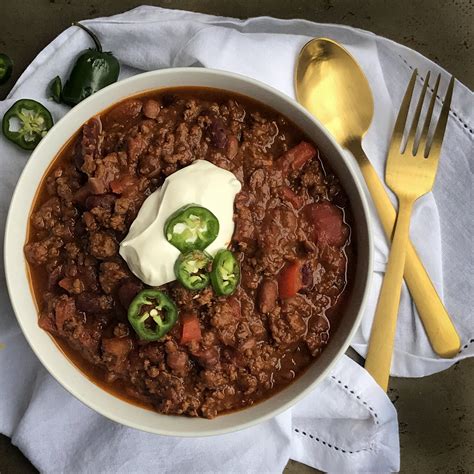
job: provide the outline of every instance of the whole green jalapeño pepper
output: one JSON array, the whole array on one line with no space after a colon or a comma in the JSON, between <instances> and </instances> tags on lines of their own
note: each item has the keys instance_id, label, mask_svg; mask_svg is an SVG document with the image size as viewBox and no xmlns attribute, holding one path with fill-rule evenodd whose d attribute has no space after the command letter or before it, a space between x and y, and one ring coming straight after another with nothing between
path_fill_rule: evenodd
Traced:
<instances>
[{"instance_id":1,"label":"whole green jalape\u00f1o pepper","mask_svg":"<svg viewBox=\"0 0 474 474\"><path fill-rule=\"evenodd\" d=\"M155 341L160 339L170 331L177 321L178 317L178 311L176 306L172 300L164 293L158 290L152 289L145 289L137 294L131 303L128 309L128 319L130 323L140 339L147 341Z\"/></svg>"},{"instance_id":2,"label":"whole green jalape\u00f1o pepper","mask_svg":"<svg viewBox=\"0 0 474 474\"><path fill-rule=\"evenodd\" d=\"M66 82L62 91L62 100L67 104L74 106L99 90L117 81L120 70L120 66L118 60L109 52L103 52L102 47L98 39L89 29L78 23L72 23L87 32L94 42L96 49L89 49L82 52L77 59L74 65L69 78Z\"/></svg>"},{"instance_id":3,"label":"whole green jalape\u00f1o pepper","mask_svg":"<svg viewBox=\"0 0 474 474\"><path fill-rule=\"evenodd\" d=\"M238 262L232 252L226 249L223 249L218 251L213 260L212 269L210 276L213 288L216 294L220 296L230 296L236 289L240 280L240 267Z\"/></svg>"},{"instance_id":4,"label":"whole green jalape\u00f1o pepper","mask_svg":"<svg viewBox=\"0 0 474 474\"><path fill-rule=\"evenodd\" d=\"M203 250L211 244L216 239L219 232L219 222L215 215L207 209L196 204L190 204L179 209L168 218L165 224L164 230L166 239L183 253L193 250Z\"/></svg>"},{"instance_id":5,"label":"whole green jalape\u00f1o pepper","mask_svg":"<svg viewBox=\"0 0 474 474\"><path fill-rule=\"evenodd\" d=\"M198 250L193 250L179 256L175 264L174 269L177 280L187 289L194 291L198 291L203 289L208 286L210 280L209 273L212 261L212 257L205 252Z\"/></svg>"},{"instance_id":6,"label":"whole green jalape\u00f1o pepper","mask_svg":"<svg viewBox=\"0 0 474 474\"><path fill-rule=\"evenodd\" d=\"M2 121L2 130L5 137L9 140L25 150L33 150L53 125L53 120L50 112L40 103L31 99L21 99L14 103L10 109L5 114Z\"/></svg>"}]
</instances>

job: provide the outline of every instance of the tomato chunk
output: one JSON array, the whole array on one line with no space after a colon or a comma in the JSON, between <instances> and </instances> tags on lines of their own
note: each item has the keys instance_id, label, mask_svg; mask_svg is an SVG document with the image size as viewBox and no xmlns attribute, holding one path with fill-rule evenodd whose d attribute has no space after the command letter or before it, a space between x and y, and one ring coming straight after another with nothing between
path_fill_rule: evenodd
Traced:
<instances>
[{"instance_id":1,"label":"tomato chunk","mask_svg":"<svg viewBox=\"0 0 474 474\"><path fill-rule=\"evenodd\" d=\"M334 205L328 202L320 202L312 204L306 206L304 210L306 216L313 228L313 234L312 239L316 242L325 243L332 246L340 247L344 245L349 235L349 229L343 220L343 213L341 209Z\"/></svg>"},{"instance_id":2,"label":"tomato chunk","mask_svg":"<svg viewBox=\"0 0 474 474\"><path fill-rule=\"evenodd\" d=\"M201 341L201 330L198 318L196 314L192 313L184 313L181 317L182 326L182 330L180 343L184 344L188 343L192 341Z\"/></svg>"},{"instance_id":3,"label":"tomato chunk","mask_svg":"<svg viewBox=\"0 0 474 474\"><path fill-rule=\"evenodd\" d=\"M295 261L297 262L288 263L280 272L278 278L278 289L280 299L285 299L293 297L303 288L302 269L302 261Z\"/></svg>"},{"instance_id":4,"label":"tomato chunk","mask_svg":"<svg viewBox=\"0 0 474 474\"><path fill-rule=\"evenodd\" d=\"M317 151L310 143L302 141L297 145L288 150L278 159L276 163L278 167L283 170L284 173L288 174L292 171L296 171L301 169L307 162L315 157L317 153Z\"/></svg>"}]
</instances>

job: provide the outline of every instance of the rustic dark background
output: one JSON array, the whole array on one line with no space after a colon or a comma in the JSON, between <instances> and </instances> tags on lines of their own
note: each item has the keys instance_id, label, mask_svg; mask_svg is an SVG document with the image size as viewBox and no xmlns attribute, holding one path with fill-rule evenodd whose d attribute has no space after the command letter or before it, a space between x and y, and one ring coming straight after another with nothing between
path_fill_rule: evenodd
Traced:
<instances>
[{"instance_id":1,"label":"rustic dark background","mask_svg":"<svg viewBox=\"0 0 474 474\"><path fill-rule=\"evenodd\" d=\"M472 0L290 0L147 0L0 0L0 51L9 54L15 61L14 78L0 89L0 99L5 96L24 69L43 48L75 20L115 14L146 3L160 6L242 18L264 15L286 18L298 17L320 22L345 24L368 30L396 41L414 49L440 64L471 88L474 84L473 25L474 6ZM401 452L401 471L408 473L468 473L474 470L474 360L460 362L445 372L421 379L393 379L389 393L399 413ZM0 435L0 473L32 473L37 471L5 437ZM298 463L290 462L284 474L309 474L317 471Z\"/></svg>"}]
</instances>

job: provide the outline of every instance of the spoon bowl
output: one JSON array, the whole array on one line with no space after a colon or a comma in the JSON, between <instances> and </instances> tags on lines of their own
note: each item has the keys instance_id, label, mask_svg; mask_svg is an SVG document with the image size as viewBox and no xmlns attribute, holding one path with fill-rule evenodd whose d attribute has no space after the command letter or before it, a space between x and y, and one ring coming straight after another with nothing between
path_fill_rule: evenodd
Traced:
<instances>
[{"instance_id":1,"label":"spoon bowl","mask_svg":"<svg viewBox=\"0 0 474 474\"><path fill-rule=\"evenodd\" d=\"M374 104L370 86L364 73L352 56L335 42L329 39L320 38L309 42L301 50L295 72L296 96L298 101L322 122L340 144L345 147L353 140L360 140L367 131L371 123L374 112Z\"/></svg>"}]
</instances>

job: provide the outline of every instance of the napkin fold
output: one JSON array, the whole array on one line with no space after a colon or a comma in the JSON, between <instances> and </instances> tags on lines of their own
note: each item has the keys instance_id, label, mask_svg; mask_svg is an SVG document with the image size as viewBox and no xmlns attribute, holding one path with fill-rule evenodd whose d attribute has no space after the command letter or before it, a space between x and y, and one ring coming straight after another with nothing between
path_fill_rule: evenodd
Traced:
<instances>
[{"instance_id":1,"label":"napkin fold","mask_svg":"<svg viewBox=\"0 0 474 474\"><path fill-rule=\"evenodd\" d=\"M6 293L2 259L0 290L0 342L6 345L0 354L0 431L9 436L42 472L150 472L159 468L161 472L280 472L290 457L329 472L393 472L399 469L399 444L396 412L386 395L362 368L345 356L311 395L290 410L272 420L247 430L215 438L181 439L151 435L118 425L98 415L72 397L44 370L27 345L15 320ZM345 45L357 59L366 73L374 93L375 115L372 126L364 141L364 148L381 177L394 117L412 69L439 71L447 84L447 73L414 51L370 33L344 26L319 24L301 20L281 20L265 17L241 20L152 7L140 7L124 14L83 22L99 35L105 50L112 50L122 64L121 79L143 71L169 67L194 66L219 68L247 75L267 83L293 97L292 75L297 52L312 37L323 36L333 38ZM454 360L441 360L432 352L407 291L403 291L392 373L405 376L420 376L447 368L455 361L473 354L472 297L473 293L471 237L474 231L470 207L472 200L472 149L473 95L461 84L457 82L436 187L416 207L412 223L412 238L439 292L443 296L462 337L464 349ZM57 121L69 109L65 106L46 101L46 87L54 75L67 76L72 57L90 44L83 30L69 28L42 51L24 73L0 108L1 115L20 97L34 98L46 104ZM0 137L0 228L4 228L7 210L15 184L28 156ZM374 309L388 253L387 244L374 213L376 257L375 284L363 322L352 346L361 354L365 354Z\"/></svg>"}]
</instances>

